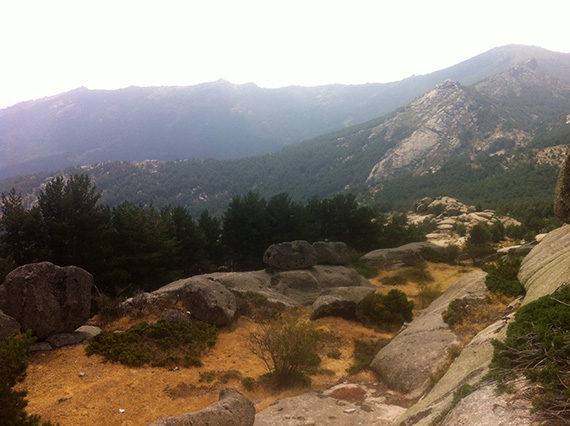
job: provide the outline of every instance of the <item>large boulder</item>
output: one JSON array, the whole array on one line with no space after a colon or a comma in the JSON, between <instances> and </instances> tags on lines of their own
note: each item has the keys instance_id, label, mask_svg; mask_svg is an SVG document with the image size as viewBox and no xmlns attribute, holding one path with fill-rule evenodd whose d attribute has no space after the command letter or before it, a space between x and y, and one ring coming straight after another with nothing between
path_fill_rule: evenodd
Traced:
<instances>
[{"instance_id":1,"label":"large boulder","mask_svg":"<svg viewBox=\"0 0 570 426\"><path fill-rule=\"evenodd\" d=\"M524 287L526 291L524 302L525 304L535 300L547 294L553 293L563 285L568 284L570 280L570 225L565 225L546 235L532 250L524 259L519 270L518 278Z\"/></svg>"},{"instance_id":2,"label":"large boulder","mask_svg":"<svg viewBox=\"0 0 570 426\"><path fill-rule=\"evenodd\" d=\"M0 341L3 340L10 335L20 330L21 326L15 319L7 315L0 310Z\"/></svg>"},{"instance_id":3,"label":"large boulder","mask_svg":"<svg viewBox=\"0 0 570 426\"><path fill-rule=\"evenodd\" d=\"M223 285L213 280L208 279L202 276L198 276L187 279L182 289L180 296L183 304L196 319L218 326L222 326L230 324L235 318L237 311L237 303L234 294Z\"/></svg>"},{"instance_id":4,"label":"large boulder","mask_svg":"<svg viewBox=\"0 0 570 426\"><path fill-rule=\"evenodd\" d=\"M287 242L271 245L265 252L263 258L264 263L271 267L283 270L293 270L309 268L317 264L317 253L314 247L306 241L300 240L297 241Z\"/></svg>"},{"instance_id":5,"label":"large boulder","mask_svg":"<svg viewBox=\"0 0 570 426\"><path fill-rule=\"evenodd\" d=\"M443 320L442 313L446 310L452 300L465 298L472 299L483 299L487 293L485 282L486 273L479 271L475 271L458 279L437 299L426 309L422 311L412 322L391 340L389 344L380 350L371 364L371 368L379 375L387 386L412 398L416 398L424 394L429 387L431 376L445 365L449 348L459 343L458 338Z\"/></svg>"},{"instance_id":6,"label":"large boulder","mask_svg":"<svg viewBox=\"0 0 570 426\"><path fill-rule=\"evenodd\" d=\"M371 286L354 286L350 287L337 287L323 291L319 297L315 301L312 306L311 319L316 319L328 316L334 316L349 319L356 319L356 310L359 303L366 297L376 291L376 288Z\"/></svg>"},{"instance_id":7,"label":"large boulder","mask_svg":"<svg viewBox=\"0 0 570 426\"><path fill-rule=\"evenodd\" d=\"M312 244L312 245L316 252L317 258L316 263L320 265L347 265L350 260L350 252L348 246L342 242L331 242L319 241Z\"/></svg>"},{"instance_id":8,"label":"large boulder","mask_svg":"<svg viewBox=\"0 0 570 426\"><path fill-rule=\"evenodd\" d=\"M399 267L416 265L424 261L424 258L420 255L420 250L425 247L430 247L435 250L440 251L445 249L427 242L415 242L394 248L380 249L369 252L362 256L361 260L366 263L377 268L384 269L394 269Z\"/></svg>"},{"instance_id":9,"label":"large boulder","mask_svg":"<svg viewBox=\"0 0 570 426\"><path fill-rule=\"evenodd\" d=\"M219 401L200 411L184 414L179 416L166 418L152 422L147 426L248 426L253 426L255 419L255 408L253 403L246 397L236 390L229 388L220 391Z\"/></svg>"},{"instance_id":10,"label":"large boulder","mask_svg":"<svg viewBox=\"0 0 570 426\"><path fill-rule=\"evenodd\" d=\"M23 330L30 329L36 337L42 339L54 333L71 332L80 326L85 324L89 318L91 306L91 290L93 283L93 276L83 269L74 266L60 267L48 262L42 262L22 266L9 273L4 282L0 287L0 309L20 323Z\"/></svg>"},{"instance_id":11,"label":"large boulder","mask_svg":"<svg viewBox=\"0 0 570 426\"><path fill-rule=\"evenodd\" d=\"M570 154L563 163L559 172L554 198L554 211L557 216L566 223L570 223Z\"/></svg>"}]
</instances>

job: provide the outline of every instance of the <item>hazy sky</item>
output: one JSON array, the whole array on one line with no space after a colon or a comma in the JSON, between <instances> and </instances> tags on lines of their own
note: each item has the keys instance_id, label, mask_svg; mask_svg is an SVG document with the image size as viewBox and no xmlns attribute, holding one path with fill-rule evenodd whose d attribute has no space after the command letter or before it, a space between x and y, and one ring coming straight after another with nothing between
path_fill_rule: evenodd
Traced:
<instances>
[{"instance_id":1,"label":"hazy sky","mask_svg":"<svg viewBox=\"0 0 570 426\"><path fill-rule=\"evenodd\" d=\"M130 86L190 85L224 78L233 83L253 82L262 87L280 87L290 85L310 86L334 83L354 84L400 80L414 74L424 74L453 65L495 47L514 43L540 46L555 51L570 52L570 35L567 30L570 4L567 0L547 0L529 2L505 0L391 0L325 0L184 0L95 0L0 0L0 109L21 101L52 95L82 86L92 89L113 89Z\"/></svg>"}]
</instances>

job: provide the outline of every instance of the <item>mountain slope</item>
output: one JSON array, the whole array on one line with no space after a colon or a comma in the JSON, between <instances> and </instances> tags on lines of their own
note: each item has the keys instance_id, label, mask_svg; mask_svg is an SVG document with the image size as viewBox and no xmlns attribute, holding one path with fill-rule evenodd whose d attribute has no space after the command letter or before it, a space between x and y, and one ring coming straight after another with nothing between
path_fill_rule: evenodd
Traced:
<instances>
[{"instance_id":1,"label":"mountain slope","mask_svg":"<svg viewBox=\"0 0 570 426\"><path fill-rule=\"evenodd\" d=\"M494 49L452 67L423 76L414 76L395 83L355 85L334 85L315 87L289 87L278 89L262 89L253 84L233 85L223 80L189 87L134 87L111 91L78 89L52 97L18 104L0 111L0 178L20 174L107 161L174 160L188 158L210 158L225 159L245 157L279 150L284 146L378 117L406 104L449 78L463 84L472 84L534 57L539 66L550 74L570 80L570 54L551 52L541 48L515 45Z\"/></svg>"},{"instance_id":2,"label":"mountain slope","mask_svg":"<svg viewBox=\"0 0 570 426\"><path fill-rule=\"evenodd\" d=\"M305 201L313 196L324 197L346 190L360 193L364 199L374 202L383 209L390 209L398 202L428 195L447 195L459 197L470 202L493 202L513 198L517 200L534 199L542 193L552 194L558 165L567 151L564 145L570 143L570 126L566 124L570 109L570 84L546 73L531 60L470 87L451 81L446 81L392 114L298 144L291 145L276 153L236 160L183 160L172 162L148 161L136 163L112 162L67 169L66 173L89 173L103 192L103 202L113 205L127 199L137 203L163 205L185 205L196 215L207 207L213 213L224 210L231 196L253 190L265 197L270 197L280 192L288 192L296 200ZM13 186L23 193L35 191L48 174L34 178L23 176L0 181L0 191L6 192ZM501 181L509 185L509 193L504 195Z\"/></svg>"}]
</instances>

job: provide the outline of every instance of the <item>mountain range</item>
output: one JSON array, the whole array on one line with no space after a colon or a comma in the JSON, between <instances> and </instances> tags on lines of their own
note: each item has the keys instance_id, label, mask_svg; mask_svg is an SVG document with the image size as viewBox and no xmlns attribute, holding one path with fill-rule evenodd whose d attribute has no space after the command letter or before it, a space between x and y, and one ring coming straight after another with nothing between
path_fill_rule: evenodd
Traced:
<instances>
[{"instance_id":1,"label":"mountain range","mask_svg":"<svg viewBox=\"0 0 570 426\"><path fill-rule=\"evenodd\" d=\"M538 193L549 191L570 139L570 54L557 53L534 47L513 45L497 48L449 68L424 76L414 76L396 83L304 88L262 89L252 84L238 86L222 81L184 88L131 88L114 91L77 90L41 100L26 102L0 111L0 174L5 177L48 169L50 173L13 177L0 181L0 191L6 192L13 186L25 193L33 193L54 170L72 165L64 173L89 173L103 192L103 200L112 205L124 200L156 205L183 204L196 213L205 208L215 212L224 209L231 196L252 190L266 196L288 191L296 201L328 196L347 189L358 193L364 201L380 203L390 201L384 208L394 208L394 199L430 195L459 195L474 201L492 201L492 190L480 185L512 180ZM520 192L512 191L514 200L524 199ZM437 194L445 188L453 193Z\"/></svg>"}]
</instances>

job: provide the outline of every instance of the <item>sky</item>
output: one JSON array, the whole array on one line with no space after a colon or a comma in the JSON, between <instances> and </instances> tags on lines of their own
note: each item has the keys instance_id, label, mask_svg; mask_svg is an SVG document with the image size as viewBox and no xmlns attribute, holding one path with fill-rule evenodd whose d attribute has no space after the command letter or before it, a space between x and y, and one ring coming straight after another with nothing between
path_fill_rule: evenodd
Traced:
<instances>
[{"instance_id":1,"label":"sky","mask_svg":"<svg viewBox=\"0 0 570 426\"><path fill-rule=\"evenodd\" d=\"M312 86L336 83L357 84L396 81L414 75L425 74L454 65L495 47L511 44L533 45L560 52L570 52L570 36L567 29L570 4L567 0L547 0L528 2L505 0L374 0L154 0L0 0L0 109L23 101L49 96L84 86L90 89L116 89L131 86L184 86L224 79L236 84L252 82L261 87Z\"/></svg>"}]
</instances>

